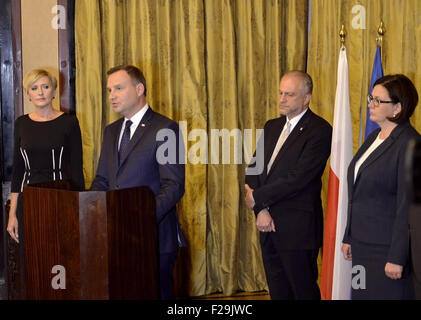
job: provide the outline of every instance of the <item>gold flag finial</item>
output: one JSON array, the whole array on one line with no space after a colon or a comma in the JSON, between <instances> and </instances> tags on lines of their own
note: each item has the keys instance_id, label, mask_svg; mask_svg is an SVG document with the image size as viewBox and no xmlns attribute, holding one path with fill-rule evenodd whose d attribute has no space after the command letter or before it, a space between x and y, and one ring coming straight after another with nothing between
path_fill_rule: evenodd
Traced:
<instances>
[{"instance_id":1,"label":"gold flag finial","mask_svg":"<svg viewBox=\"0 0 421 320\"><path fill-rule=\"evenodd\" d=\"M347 35L345 28L345 27L346 26L342 25L339 35L340 36L342 45L344 45L346 35Z\"/></svg>"},{"instance_id":2,"label":"gold flag finial","mask_svg":"<svg viewBox=\"0 0 421 320\"><path fill-rule=\"evenodd\" d=\"M382 45L382 43L383 37L386 31L386 29L382 20L381 20L380 24L377 30L378 36L376 39L376 41L378 45Z\"/></svg>"}]
</instances>

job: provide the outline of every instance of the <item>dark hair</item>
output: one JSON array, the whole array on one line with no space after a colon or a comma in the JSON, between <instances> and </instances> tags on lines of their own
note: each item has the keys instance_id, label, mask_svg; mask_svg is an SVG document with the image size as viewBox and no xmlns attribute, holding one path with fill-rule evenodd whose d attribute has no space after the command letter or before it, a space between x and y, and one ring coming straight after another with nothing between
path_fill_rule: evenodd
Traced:
<instances>
[{"instance_id":1,"label":"dark hair","mask_svg":"<svg viewBox=\"0 0 421 320\"><path fill-rule=\"evenodd\" d=\"M146 98L146 90L147 92L146 85L146 80L141 70L136 67L132 65L121 65L112 68L108 70L107 75L110 75L118 71L125 70L131 78L135 84L142 83L144 87L144 95Z\"/></svg>"},{"instance_id":2,"label":"dark hair","mask_svg":"<svg viewBox=\"0 0 421 320\"><path fill-rule=\"evenodd\" d=\"M310 75L302 71L297 70L293 70L286 73L283 77L284 77L288 75L298 76L302 79L304 87L305 91L306 90L305 94L312 94L313 88L313 83L312 79Z\"/></svg>"},{"instance_id":3,"label":"dark hair","mask_svg":"<svg viewBox=\"0 0 421 320\"><path fill-rule=\"evenodd\" d=\"M373 87L377 85L382 85L388 92L392 102L401 104L401 112L392 118L387 119L391 121L399 124L408 121L413 113L418 102L418 94L416 89L414 85L409 78L402 74L396 74L394 75L387 75L380 78L375 82Z\"/></svg>"}]
</instances>

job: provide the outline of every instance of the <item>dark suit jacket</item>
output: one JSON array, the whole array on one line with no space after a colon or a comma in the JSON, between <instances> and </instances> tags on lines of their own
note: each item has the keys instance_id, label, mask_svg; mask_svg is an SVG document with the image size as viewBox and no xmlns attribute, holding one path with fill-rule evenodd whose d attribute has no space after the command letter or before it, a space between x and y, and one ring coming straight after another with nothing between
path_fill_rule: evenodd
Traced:
<instances>
[{"instance_id":1,"label":"dark suit jacket","mask_svg":"<svg viewBox=\"0 0 421 320\"><path fill-rule=\"evenodd\" d=\"M410 230L411 256L412 266L414 281L414 286L416 298L417 300L421 300L421 203L415 203L411 205L410 214Z\"/></svg>"},{"instance_id":2,"label":"dark suit jacket","mask_svg":"<svg viewBox=\"0 0 421 320\"><path fill-rule=\"evenodd\" d=\"M90 190L111 190L141 186L147 186L154 193L156 201L156 211L158 227L160 254L176 251L178 245L185 245L179 226L176 210L176 204L184 194L185 172L184 164L179 163L179 148L181 143L182 163L184 163L184 154L183 139L179 139L179 129L177 123L155 112L149 107L138 126L129 143L126 152L121 156L120 167L118 163L118 141L124 118L119 119L106 127L104 131L101 153L95 178ZM171 146L176 154L176 163L170 164L159 164L156 157L159 146L163 150L165 141L157 141L157 134L160 129L171 129L177 142ZM173 156L172 152L169 156Z\"/></svg>"},{"instance_id":3,"label":"dark suit jacket","mask_svg":"<svg viewBox=\"0 0 421 320\"><path fill-rule=\"evenodd\" d=\"M323 231L323 214L320 194L322 185L321 178L330 154L332 129L328 122L318 116L308 109L288 137L277 156L268 175L267 174L267 166L286 120L285 116L270 120L264 125L264 170L262 174L255 176L250 175L246 176L246 183L254 190L253 195L256 203L253 209L256 215L264 208L268 208L275 223L276 232L274 234L277 240L277 247L284 250L295 249L318 249L322 245ZM262 242L268 233L261 233Z\"/></svg>"},{"instance_id":4,"label":"dark suit jacket","mask_svg":"<svg viewBox=\"0 0 421 320\"><path fill-rule=\"evenodd\" d=\"M405 181L405 155L408 143L411 138L418 138L419 136L415 129L407 122L397 126L391 133L389 137L378 146L360 167L354 184L354 177L355 163L364 153L378 136L380 128L369 135L352 160L348 169L348 209L347 224L344 236L343 242L352 245L352 239L370 244L385 245L390 246L388 257L388 262L404 266L407 262L409 250L408 219L409 209Z\"/></svg>"},{"instance_id":5,"label":"dark suit jacket","mask_svg":"<svg viewBox=\"0 0 421 320\"><path fill-rule=\"evenodd\" d=\"M409 192L412 196L412 204L410 205L409 224L411 255L412 266L414 281L414 287L417 300L421 300L421 140L418 140L412 145L409 153L407 153L407 163L412 164L406 168L407 172L407 181Z\"/></svg>"}]
</instances>

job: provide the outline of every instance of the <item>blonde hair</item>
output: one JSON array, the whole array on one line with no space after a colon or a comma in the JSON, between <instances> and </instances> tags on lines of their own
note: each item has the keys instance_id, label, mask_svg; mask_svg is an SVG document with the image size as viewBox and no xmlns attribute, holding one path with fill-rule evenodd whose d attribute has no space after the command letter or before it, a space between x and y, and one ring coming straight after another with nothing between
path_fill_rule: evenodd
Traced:
<instances>
[{"instance_id":1,"label":"blonde hair","mask_svg":"<svg viewBox=\"0 0 421 320\"><path fill-rule=\"evenodd\" d=\"M27 93L31 85L39 79L43 77L48 77L52 87L55 91L57 88L57 80L52 74L47 71L43 69L36 69L27 73L24 77L23 82L23 86L26 93Z\"/></svg>"}]
</instances>

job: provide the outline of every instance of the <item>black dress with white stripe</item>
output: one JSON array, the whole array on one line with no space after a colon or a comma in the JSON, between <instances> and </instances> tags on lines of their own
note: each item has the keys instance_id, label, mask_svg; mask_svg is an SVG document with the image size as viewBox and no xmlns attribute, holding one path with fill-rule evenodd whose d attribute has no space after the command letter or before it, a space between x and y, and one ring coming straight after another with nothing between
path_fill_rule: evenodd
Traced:
<instances>
[{"instance_id":1,"label":"black dress with white stripe","mask_svg":"<svg viewBox=\"0 0 421 320\"><path fill-rule=\"evenodd\" d=\"M12 178L11 192L21 193L25 184L70 179L75 189L84 191L84 182L82 164L82 153L81 134L79 124L77 119L74 115L62 114L62 115L50 121L40 122L32 120L28 115L24 115L16 119L14 131L14 152Z\"/></svg>"},{"instance_id":2,"label":"black dress with white stripe","mask_svg":"<svg viewBox=\"0 0 421 320\"><path fill-rule=\"evenodd\" d=\"M45 182L49 181L70 179L75 190L84 190L84 180L82 166L82 153L81 134L79 124L77 118L73 115L64 114L52 120L43 122L32 121L28 115L22 116L15 120L14 135L14 148L13 165L11 187L11 192L19 193L16 213L18 221L19 247L20 262L17 268L21 283L24 283L25 266L24 239L24 234L23 199L22 194L23 186L29 183Z\"/></svg>"}]
</instances>

